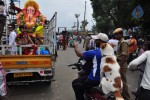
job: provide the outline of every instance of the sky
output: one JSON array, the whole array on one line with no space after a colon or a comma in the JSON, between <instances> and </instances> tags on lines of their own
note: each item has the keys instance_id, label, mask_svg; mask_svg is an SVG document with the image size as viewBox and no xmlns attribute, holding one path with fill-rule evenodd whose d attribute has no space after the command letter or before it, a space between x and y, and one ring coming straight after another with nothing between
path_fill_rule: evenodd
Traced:
<instances>
[{"instance_id":1,"label":"sky","mask_svg":"<svg viewBox=\"0 0 150 100\"><path fill-rule=\"evenodd\" d=\"M93 20L92 16L93 10L91 6L91 4L90 0L39 0L35 0L39 5L41 13L45 15L48 20L50 20L52 16L53 16L56 11L57 13L57 27L67 27L67 30L72 30L72 26L74 26L74 22L75 22L78 20L76 19L74 14L80 14L79 19L79 26L81 25L81 21L85 20L84 19L85 2L86 1L86 18L85 18L89 23L86 28L86 29L91 30L92 26L94 23L92 22ZM23 8L25 3L28 0L20 0L20 8Z\"/></svg>"}]
</instances>

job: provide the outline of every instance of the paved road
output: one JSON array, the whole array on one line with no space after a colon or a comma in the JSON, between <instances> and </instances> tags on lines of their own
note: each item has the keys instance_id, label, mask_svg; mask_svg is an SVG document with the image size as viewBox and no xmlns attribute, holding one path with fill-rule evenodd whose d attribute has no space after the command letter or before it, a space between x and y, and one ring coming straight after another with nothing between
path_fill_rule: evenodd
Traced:
<instances>
[{"instance_id":1,"label":"paved road","mask_svg":"<svg viewBox=\"0 0 150 100\"><path fill-rule=\"evenodd\" d=\"M33 84L30 85L26 84L23 86L13 86L9 88L8 95L8 100L75 100L74 94L72 89L71 84L72 80L77 77L77 71L75 70L70 69L72 68L67 67L67 64L76 62L78 59L75 54L73 48L68 48L65 50L60 49L58 52L58 56L57 61L55 65L56 65L55 72L55 81L52 82L51 86L45 86L47 85L37 83ZM132 73L128 72L127 76L128 76L129 89L131 93L131 90L135 89L135 85L137 81L138 80L134 77L137 77L137 73ZM133 99L134 96L131 95ZM81 48L81 45L80 46Z\"/></svg>"}]
</instances>

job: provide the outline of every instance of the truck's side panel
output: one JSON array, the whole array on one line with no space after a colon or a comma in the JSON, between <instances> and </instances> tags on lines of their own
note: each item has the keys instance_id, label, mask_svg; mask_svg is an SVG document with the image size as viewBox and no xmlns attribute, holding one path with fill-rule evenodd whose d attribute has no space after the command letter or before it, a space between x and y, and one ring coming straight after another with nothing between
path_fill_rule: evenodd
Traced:
<instances>
[{"instance_id":1,"label":"truck's side panel","mask_svg":"<svg viewBox=\"0 0 150 100\"><path fill-rule=\"evenodd\" d=\"M52 60L50 55L26 55L12 56L13 55L9 56L9 55L7 56L2 56L0 57L0 61L1 61L4 68L7 69L11 69L20 68L18 69L23 68L51 68L52 66Z\"/></svg>"}]
</instances>

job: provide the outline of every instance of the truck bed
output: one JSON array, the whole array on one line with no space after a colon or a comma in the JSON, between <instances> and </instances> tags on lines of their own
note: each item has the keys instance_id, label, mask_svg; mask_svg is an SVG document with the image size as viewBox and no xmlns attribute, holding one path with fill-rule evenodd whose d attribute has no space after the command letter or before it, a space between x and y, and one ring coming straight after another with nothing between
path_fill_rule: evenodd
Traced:
<instances>
[{"instance_id":1,"label":"truck bed","mask_svg":"<svg viewBox=\"0 0 150 100\"><path fill-rule=\"evenodd\" d=\"M51 68L52 66L52 59L51 55L1 55L0 57L0 61L1 61L4 68L7 69L17 69L15 68L19 69L17 68L21 69L24 68L22 69L29 68Z\"/></svg>"}]
</instances>

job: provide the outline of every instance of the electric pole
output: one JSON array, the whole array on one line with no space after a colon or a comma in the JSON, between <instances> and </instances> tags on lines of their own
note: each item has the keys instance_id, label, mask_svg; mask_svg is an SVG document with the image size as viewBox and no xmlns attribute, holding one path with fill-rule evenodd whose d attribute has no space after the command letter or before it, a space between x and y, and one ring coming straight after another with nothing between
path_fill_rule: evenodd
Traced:
<instances>
[{"instance_id":1,"label":"electric pole","mask_svg":"<svg viewBox=\"0 0 150 100\"><path fill-rule=\"evenodd\" d=\"M77 19L77 36L78 34L79 22L78 17L79 19L80 14L75 14L75 16Z\"/></svg>"},{"instance_id":2,"label":"electric pole","mask_svg":"<svg viewBox=\"0 0 150 100\"><path fill-rule=\"evenodd\" d=\"M85 7L84 14L84 18L83 29L84 33L85 31L85 24L87 23L85 23L86 11L86 0L85 2Z\"/></svg>"}]
</instances>

